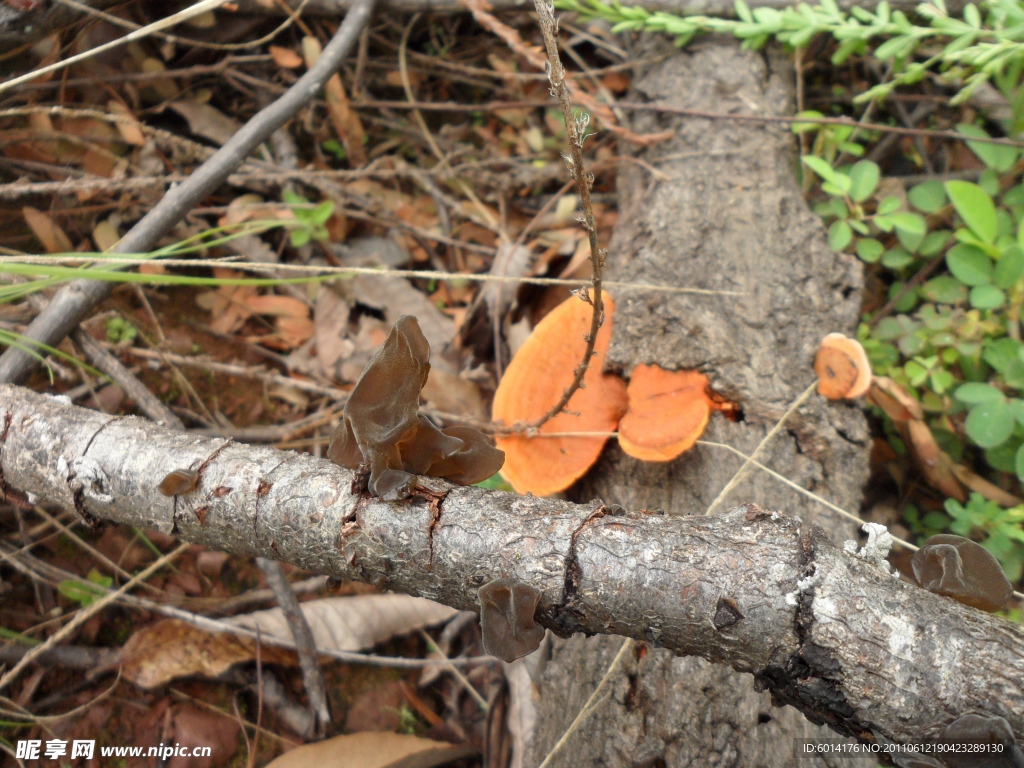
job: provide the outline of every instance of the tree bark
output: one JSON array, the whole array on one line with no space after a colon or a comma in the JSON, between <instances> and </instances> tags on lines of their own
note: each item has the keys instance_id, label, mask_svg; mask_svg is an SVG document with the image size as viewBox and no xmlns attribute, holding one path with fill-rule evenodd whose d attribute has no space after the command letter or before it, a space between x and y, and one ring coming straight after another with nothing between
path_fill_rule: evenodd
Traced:
<instances>
[{"instance_id":1,"label":"tree bark","mask_svg":"<svg viewBox=\"0 0 1024 768\"><path fill-rule=\"evenodd\" d=\"M713 389L743 407L743 419L735 423L714 414L702 439L734 446L749 455L813 380L813 356L822 337L832 331L852 333L858 320L862 274L855 258L829 250L819 218L808 209L794 179L794 136L786 127L637 114L630 128L638 133L673 132L678 137L637 154L668 177L655 180L639 165L625 165L618 182L620 221L608 254L609 279L745 292L743 297L628 293L618 296L608 365L628 375L635 365L655 363L666 369L699 369L709 377ZM615 674L613 698L552 766L633 766L636 754L646 755L644 765L780 766L794 764L793 737L835 736L814 726L792 708L772 709L771 705L791 702L786 696L764 693L760 678L710 665L700 658L677 659L667 650L650 649L641 659L632 658ZM636 78L630 99L706 111L785 115L793 114L793 71L781 55L743 52L736 43L706 40L670 58ZM857 511L867 474L868 432L859 406L811 399L768 444L762 462L843 508ZM704 514L743 462L720 448L698 445L670 464L638 462L613 445L569 496L578 501L597 497L631 508L664 508L671 514ZM537 765L569 724L614 653L615 639L576 639L556 646L543 678L532 764ZM784 510L821 526L837 545L857 533L850 524L756 469L723 500L731 504L753 499L766 508ZM669 42L651 37L634 58L670 50ZM862 736L864 730L848 724L838 730ZM810 715L814 723L836 722Z\"/></svg>"},{"instance_id":2,"label":"tree bark","mask_svg":"<svg viewBox=\"0 0 1024 768\"><path fill-rule=\"evenodd\" d=\"M833 545L822 530L790 516L747 504L712 516L671 516L461 487L426 478L421 497L390 503L350 493L355 473L310 456L178 433L135 417L112 417L7 384L0 387L0 490L8 499L54 502L86 516L165 531L218 550L285 560L306 569L426 597L461 609L476 610L478 588L496 578L512 578L542 591L536 619L559 634L617 633L754 674L758 684L812 717L868 741L880 736L901 743L926 739L967 711L1005 717L1017 738L1024 741L1024 627L924 591ZM195 492L165 497L156 487L167 473L182 468L196 468L202 477ZM713 746L736 757L736 743L724 740ZM719 675L704 667L701 678L717 686Z\"/></svg>"}]
</instances>

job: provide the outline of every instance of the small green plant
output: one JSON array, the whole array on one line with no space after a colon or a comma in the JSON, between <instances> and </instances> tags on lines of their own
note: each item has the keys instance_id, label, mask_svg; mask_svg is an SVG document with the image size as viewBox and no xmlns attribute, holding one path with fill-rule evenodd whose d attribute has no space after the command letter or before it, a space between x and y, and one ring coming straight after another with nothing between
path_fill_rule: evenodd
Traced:
<instances>
[{"instance_id":1,"label":"small green plant","mask_svg":"<svg viewBox=\"0 0 1024 768\"><path fill-rule=\"evenodd\" d=\"M71 600L77 602L83 607L89 606L106 595L113 582L110 577L104 576L94 568L87 574L86 579L96 586L92 586L84 582L72 580L65 580L58 583L57 587L59 593Z\"/></svg>"},{"instance_id":2,"label":"small green plant","mask_svg":"<svg viewBox=\"0 0 1024 768\"><path fill-rule=\"evenodd\" d=\"M932 0L917 6L917 13L927 25L914 24L901 10L893 11L884 0L872 11L855 5L845 14L833 0L824 0L818 5L799 4L783 9L761 7L752 9L742 0L735 0L736 20L695 15L682 17L660 11L654 12L614 0L556 0L555 7L610 21L615 32L629 30L659 31L676 36L676 45L683 46L696 34L707 32L730 34L743 40L745 48L758 49L772 38L793 47L806 47L817 34L829 34L839 43L831 58L834 65L842 64L852 55L870 55L891 66L891 77L855 97L857 103L886 97L896 87L917 82L930 74L941 75L951 83L962 82L963 86L951 103L963 103L981 83L991 80L1005 93L1019 113L1016 95L1024 59L1024 43L1020 39L1019 28L1024 21L1024 9L1018 0L990 0L981 4L986 16L973 3L965 6L962 20L950 16L943 0Z\"/></svg>"},{"instance_id":3,"label":"small green plant","mask_svg":"<svg viewBox=\"0 0 1024 768\"><path fill-rule=\"evenodd\" d=\"M284 201L291 204L298 223L291 228L290 241L293 247L300 247L313 240L322 242L328 240L329 236L325 224L333 214L335 206L333 201L325 201L313 208L309 208L309 201L305 198L287 190L283 192Z\"/></svg>"},{"instance_id":4,"label":"small green plant","mask_svg":"<svg viewBox=\"0 0 1024 768\"><path fill-rule=\"evenodd\" d=\"M106 324L106 334L108 342L115 344L125 342L129 342L136 338L138 331L134 326L119 315L114 315L107 319Z\"/></svg>"},{"instance_id":5,"label":"small green plant","mask_svg":"<svg viewBox=\"0 0 1024 768\"><path fill-rule=\"evenodd\" d=\"M1015 583L1024 573L1024 505L1004 509L994 502L986 500L979 493L971 493L966 506L953 499L946 499L945 508L953 520L949 528L954 534L978 539L982 545L999 560L1009 580Z\"/></svg>"}]
</instances>

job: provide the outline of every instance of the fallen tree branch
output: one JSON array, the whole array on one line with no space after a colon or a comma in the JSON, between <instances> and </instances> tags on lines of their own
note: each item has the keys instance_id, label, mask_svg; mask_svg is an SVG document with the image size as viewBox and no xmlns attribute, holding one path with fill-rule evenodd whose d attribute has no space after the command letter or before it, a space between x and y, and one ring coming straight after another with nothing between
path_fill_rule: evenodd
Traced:
<instances>
[{"instance_id":1,"label":"fallen tree branch","mask_svg":"<svg viewBox=\"0 0 1024 768\"><path fill-rule=\"evenodd\" d=\"M146 253L192 209L227 179L259 145L313 99L333 75L369 20L375 0L356 0L319 60L281 97L255 115L181 184L170 189L158 203L111 250L117 253ZM55 347L95 307L109 295L114 283L79 278L62 288L24 332L28 339ZM10 347L0 357L0 382L22 381L36 363L36 358L21 349Z\"/></svg>"},{"instance_id":2,"label":"fallen tree branch","mask_svg":"<svg viewBox=\"0 0 1024 768\"><path fill-rule=\"evenodd\" d=\"M812 720L866 741L889 739L898 743L927 741L960 716L973 712L1003 717L1024 744L1024 628L1001 617L980 612L898 580L873 564L835 547L820 529L752 504L712 516L670 517L595 503L588 506L448 484L431 478L412 500L388 503L350 493L354 473L313 457L178 433L136 418L112 417L12 386L0 386L0 491L12 497L24 492L94 517L169 532L212 548L285 560L306 569L430 598L461 609L476 610L478 588L496 578L515 578L542 591L536 620L563 635L576 632L620 634L752 673L778 704L793 704ZM196 492L165 498L156 488L167 472L204 465Z\"/></svg>"}]
</instances>

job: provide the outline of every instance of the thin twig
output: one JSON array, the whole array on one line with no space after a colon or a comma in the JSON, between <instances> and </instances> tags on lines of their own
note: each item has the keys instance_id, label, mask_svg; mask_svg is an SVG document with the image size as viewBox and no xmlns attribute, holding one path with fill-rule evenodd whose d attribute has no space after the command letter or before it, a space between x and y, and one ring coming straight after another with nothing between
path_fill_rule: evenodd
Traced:
<instances>
[{"instance_id":1,"label":"thin twig","mask_svg":"<svg viewBox=\"0 0 1024 768\"><path fill-rule=\"evenodd\" d=\"M818 383L816 380L797 398L774 427L765 436L748 459L744 463L718 495L707 509L704 515L710 515L725 498L730 491L739 483L750 465L767 445L778 433L790 417L816 390Z\"/></svg>"},{"instance_id":2,"label":"thin twig","mask_svg":"<svg viewBox=\"0 0 1024 768\"><path fill-rule=\"evenodd\" d=\"M255 561L264 574L268 584L273 591L290 629L295 643L303 680L316 723L314 734L318 740L323 738L332 721L326 690L326 685L315 640L312 631L293 590L287 581L279 562L258 557Z\"/></svg>"},{"instance_id":3,"label":"thin twig","mask_svg":"<svg viewBox=\"0 0 1024 768\"><path fill-rule=\"evenodd\" d=\"M578 187L583 211L583 223L589 238L593 294L589 299L593 309L590 330L586 337L586 347L582 361L575 369L572 382L555 405L538 420L528 426L535 430L563 411L574 393L580 388L593 356L598 332L604 320L604 308L602 286L604 255L598 246L597 229L590 194L594 177L585 171L582 151L590 116L585 111L579 119L574 116L565 77L565 71L558 52L557 25L553 7L545 0L534 0L547 52L548 62L547 70L552 93L558 100L563 113L570 155L563 154L563 159ZM588 302L585 291L580 291L580 298Z\"/></svg>"},{"instance_id":4,"label":"thin twig","mask_svg":"<svg viewBox=\"0 0 1024 768\"><path fill-rule=\"evenodd\" d=\"M90 618L108 605L127 593L129 589L143 582L161 568L185 552L193 544L186 542L162 557L128 581L121 587L78 611L74 618L40 645L34 647L13 667L0 679L0 691L8 685L37 657L70 635Z\"/></svg>"},{"instance_id":5,"label":"thin twig","mask_svg":"<svg viewBox=\"0 0 1024 768\"><path fill-rule=\"evenodd\" d=\"M117 252L146 253L193 208L227 179L264 140L311 101L337 69L370 18L375 0L358 0L352 7L318 61L275 102L256 114L219 149L181 184L171 189L114 247ZM49 307L36 318L24 334L28 339L54 345L66 337L88 312L109 295L113 287L108 283L82 279L64 288L51 299ZM0 357L0 381L13 382L22 380L36 364L36 359L22 350L11 346ZM217 7L221 0L207 0L189 9ZM119 41L129 41L137 33L130 33ZM30 75L35 78L41 73L38 69Z\"/></svg>"}]
</instances>

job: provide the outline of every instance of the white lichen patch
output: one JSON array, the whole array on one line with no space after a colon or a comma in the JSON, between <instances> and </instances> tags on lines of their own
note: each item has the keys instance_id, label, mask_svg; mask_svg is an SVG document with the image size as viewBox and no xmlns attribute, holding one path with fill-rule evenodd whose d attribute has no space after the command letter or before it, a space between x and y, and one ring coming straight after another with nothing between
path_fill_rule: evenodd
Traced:
<instances>
[{"instance_id":1,"label":"white lichen patch","mask_svg":"<svg viewBox=\"0 0 1024 768\"><path fill-rule=\"evenodd\" d=\"M57 402L63 405L69 406L73 405L71 398L66 395L55 395L51 394L47 395Z\"/></svg>"},{"instance_id":2,"label":"white lichen patch","mask_svg":"<svg viewBox=\"0 0 1024 768\"><path fill-rule=\"evenodd\" d=\"M882 615L881 620L890 630L888 641L889 653L901 656L913 649L914 643L914 626L898 617L891 615Z\"/></svg>"},{"instance_id":3,"label":"white lichen patch","mask_svg":"<svg viewBox=\"0 0 1024 768\"><path fill-rule=\"evenodd\" d=\"M85 496L98 502L108 504L113 503L113 496L104 492L103 488L109 485L109 479L106 472L96 460L88 456L75 459L71 467L74 478L71 484L73 490L81 489Z\"/></svg>"},{"instance_id":4,"label":"white lichen patch","mask_svg":"<svg viewBox=\"0 0 1024 768\"><path fill-rule=\"evenodd\" d=\"M878 567L885 573L899 578L898 572L891 571L887 558L893 543L893 539L886 526L877 523L869 522L862 525L862 530L868 534L868 542L858 553L856 541L848 540L844 543L843 550Z\"/></svg>"},{"instance_id":5,"label":"white lichen patch","mask_svg":"<svg viewBox=\"0 0 1024 768\"><path fill-rule=\"evenodd\" d=\"M797 590L786 594L785 601L788 605L795 607L798 603L800 594L811 590L820 582L820 575L816 573L797 581Z\"/></svg>"}]
</instances>

